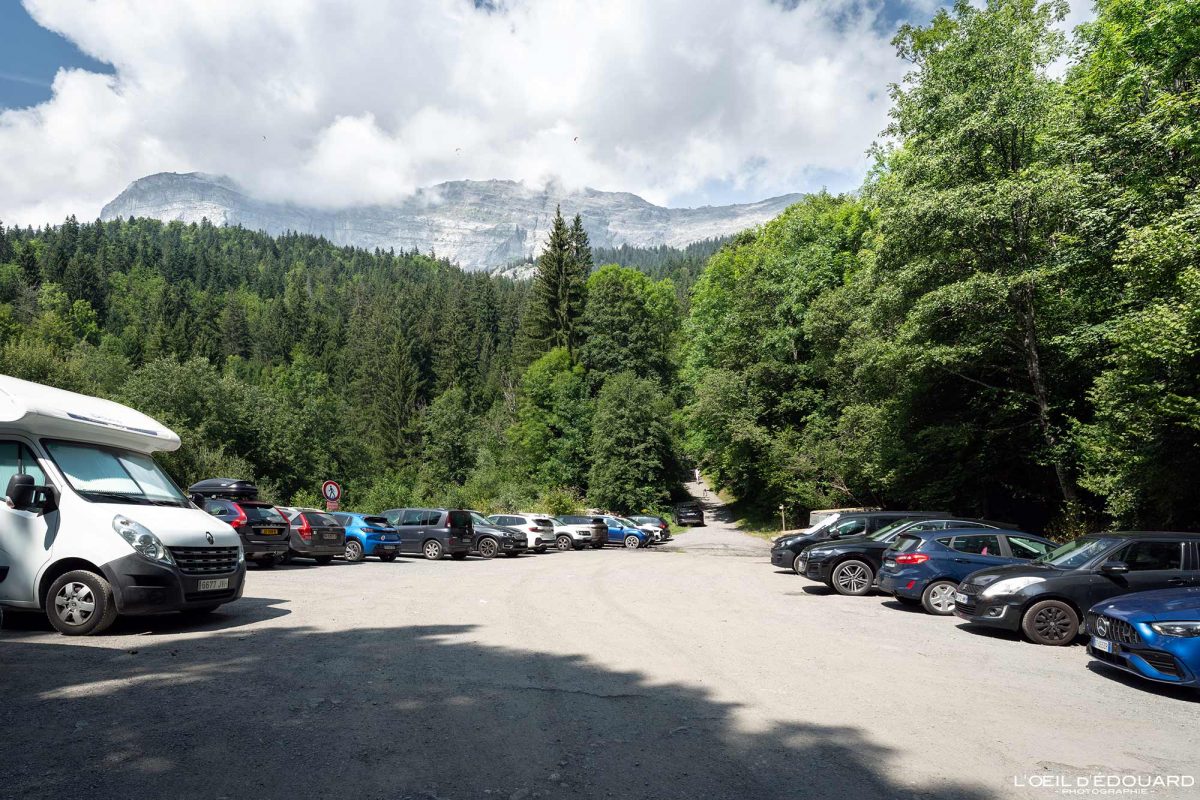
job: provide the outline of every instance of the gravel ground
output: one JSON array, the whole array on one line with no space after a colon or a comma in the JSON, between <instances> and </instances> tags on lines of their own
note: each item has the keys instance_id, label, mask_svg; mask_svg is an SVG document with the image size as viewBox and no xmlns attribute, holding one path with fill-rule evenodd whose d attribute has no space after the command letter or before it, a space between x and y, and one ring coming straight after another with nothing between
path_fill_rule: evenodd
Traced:
<instances>
[{"instance_id":1,"label":"gravel ground","mask_svg":"<svg viewBox=\"0 0 1200 800\"><path fill-rule=\"evenodd\" d=\"M765 563L766 544L728 528L717 505L710 505L708 525L652 551L571 552L511 559L292 566L249 574L246 597L197 626L177 616L120 620L110 634L88 639L61 638L37 617L9 615L0 639L0 798L151 798L540 798L960 798L1057 797L1061 791L1030 784L1111 775L1200 775L1199 694L1158 689L1090 664L1083 647L1041 648L1007 637L958 630L958 622L900 608L880 597L842 598ZM1152 790L1141 797L1197 797L1194 788Z\"/></svg>"}]
</instances>

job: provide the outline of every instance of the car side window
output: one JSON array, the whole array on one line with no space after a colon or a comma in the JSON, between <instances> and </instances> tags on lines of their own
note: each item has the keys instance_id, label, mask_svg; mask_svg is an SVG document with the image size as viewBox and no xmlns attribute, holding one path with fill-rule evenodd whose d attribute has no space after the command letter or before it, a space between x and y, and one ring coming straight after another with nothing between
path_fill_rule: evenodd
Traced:
<instances>
[{"instance_id":1,"label":"car side window","mask_svg":"<svg viewBox=\"0 0 1200 800\"><path fill-rule=\"evenodd\" d=\"M33 454L25 445L18 442L0 442L0 492L6 491L9 482L14 475L21 474L32 476L36 485L41 486L47 484L45 475Z\"/></svg>"},{"instance_id":2,"label":"car side window","mask_svg":"<svg viewBox=\"0 0 1200 800\"><path fill-rule=\"evenodd\" d=\"M405 526L414 526L423 525L424 512L420 510L410 509L404 511L399 524Z\"/></svg>"},{"instance_id":3,"label":"car side window","mask_svg":"<svg viewBox=\"0 0 1200 800\"><path fill-rule=\"evenodd\" d=\"M434 510L424 512L420 524L424 526L431 526L435 527L440 525L442 516L442 512Z\"/></svg>"},{"instance_id":4,"label":"car side window","mask_svg":"<svg viewBox=\"0 0 1200 800\"><path fill-rule=\"evenodd\" d=\"M839 534L843 536L847 536L865 532L867 525L866 519L862 518L851 518L846 520L836 523L830 528L830 532Z\"/></svg>"},{"instance_id":5,"label":"car side window","mask_svg":"<svg viewBox=\"0 0 1200 800\"><path fill-rule=\"evenodd\" d=\"M220 517L228 514L229 510L221 501L209 500L205 501L204 510L209 514Z\"/></svg>"},{"instance_id":6,"label":"car side window","mask_svg":"<svg viewBox=\"0 0 1200 800\"><path fill-rule=\"evenodd\" d=\"M1036 558L1050 551L1052 548L1047 544L1037 540L1020 537L1008 536L1007 538L1014 557L1023 558Z\"/></svg>"},{"instance_id":7,"label":"car side window","mask_svg":"<svg viewBox=\"0 0 1200 800\"><path fill-rule=\"evenodd\" d=\"M998 536L989 534L958 536L954 537L951 545L954 550L965 553L974 554L996 556L1002 555Z\"/></svg>"},{"instance_id":8,"label":"car side window","mask_svg":"<svg viewBox=\"0 0 1200 800\"><path fill-rule=\"evenodd\" d=\"M1123 561L1129 566L1130 571L1179 570L1182 566L1182 541L1139 541L1131 544L1119 555L1115 556L1112 560Z\"/></svg>"}]
</instances>

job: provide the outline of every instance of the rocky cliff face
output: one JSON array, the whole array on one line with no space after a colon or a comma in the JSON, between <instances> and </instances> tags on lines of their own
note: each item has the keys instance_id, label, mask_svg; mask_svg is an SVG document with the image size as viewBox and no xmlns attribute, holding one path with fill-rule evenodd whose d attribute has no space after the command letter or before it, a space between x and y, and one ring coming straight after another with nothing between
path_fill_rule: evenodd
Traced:
<instances>
[{"instance_id":1,"label":"rocky cliff face","mask_svg":"<svg viewBox=\"0 0 1200 800\"><path fill-rule=\"evenodd\" d=\"M749 204L674 210L656 206L635 195L591 190L568 192L552 187L538 190L513 181L455 181L428 188L395 205L358 207L331 211L260 201L248 195L228 178L198 173L159 173L135 181L101 211L102 220L133 216L191 223L206 218L215 224L238 225L276 235L289 231L321 235L339 245L386 249L432 251L470 270L493 268L535 257L541 249L558 203L566 216L581 213L593 245L611 247L668 245L678 247L708 238L728 236L771 219L801 197L793 194Z\"/></svg>"}]
</instances>

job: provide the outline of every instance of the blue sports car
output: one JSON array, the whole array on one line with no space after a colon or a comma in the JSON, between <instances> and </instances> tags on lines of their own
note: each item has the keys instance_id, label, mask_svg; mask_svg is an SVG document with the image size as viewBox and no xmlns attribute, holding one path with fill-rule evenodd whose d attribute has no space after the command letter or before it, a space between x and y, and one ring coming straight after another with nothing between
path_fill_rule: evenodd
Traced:
<instances>
[{"instance_id":1,"label":"blue sports car","mask_svg":"<svg viewBox=\"0 0 1200 800\"><path fill-rule=\"evenodd\" d=\"M1166 683L1200 688L1200 586L1131 593L1093 605L1086 618L1086 629L1090 636L1088 651L1093 657L1146 679Z\"/></svg>"}]
</instances>

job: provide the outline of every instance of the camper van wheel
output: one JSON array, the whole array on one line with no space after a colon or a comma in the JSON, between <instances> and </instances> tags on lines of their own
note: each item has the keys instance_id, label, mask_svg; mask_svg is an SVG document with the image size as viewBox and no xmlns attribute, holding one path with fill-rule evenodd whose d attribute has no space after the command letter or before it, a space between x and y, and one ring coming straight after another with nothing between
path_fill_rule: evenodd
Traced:
<instances>
[{"instance_id":1,"label":"camper van wheel","mask_svg":"<svg viewBox=\"0 0 1200 800\"><path fill-rule=\"evenodd\" d=\"M98 574L85 570L67 572L54 581L46 595L45 611L54 628L65 635L89 635L101 632L110 626L117 616L116 605L111 586L107 580Z\"/></svg>"}]
</instances>

